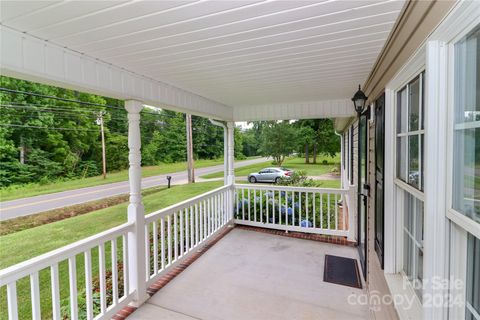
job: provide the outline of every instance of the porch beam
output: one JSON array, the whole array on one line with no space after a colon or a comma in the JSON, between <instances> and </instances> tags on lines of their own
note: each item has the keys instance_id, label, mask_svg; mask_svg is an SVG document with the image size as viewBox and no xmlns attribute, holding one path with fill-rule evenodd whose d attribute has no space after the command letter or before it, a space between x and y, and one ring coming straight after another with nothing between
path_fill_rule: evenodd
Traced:
<instances>
[{"instance_id":1,"label":"porch beam","mask_svg":"<svg viewBox=\"0 0 480 320\"><path fill-rule=\"evenodd\" d=\"M143 107L142 102L134 100L125 101L125 108L128 113L128 132L129 162L129 168L130 202L128 206L128 222L134 223L133 231L128 233L128 265L129 287L131 292L135 292L133 305L138 307L145 302L148 298L145 275L146 266L145 241L145 210L142 202L141 187L141 146L140 123L140 112Z\"/></svg>"},{"instance_id":2,"label":"porch beam","mask_svg":"<svg viewBox=\"0 0 480 320\"><path fill-rule=\"evenodd\" d=\"M228 120L232 120L234 108L183 89L131 71L53 43L10 28L2 25L0 29L0 74L17 78L41 83L124 100L140 100L145 104L200 116Z\"/></svg>"},{"instance_id":3,"label":"porch beam","mask_svg":"<svg viewBox=\"0 0 480 320\"><path fill-rule=\"evenodd\" d=\"M355 117L356 115L350 99L341 99L339 100L325 100L301 102L280 103L264 105L240 106L235 106L234 108L233 115L234 121L254 121L277 120L304 119L331 118Z\"/></svg>"}]
</instances>

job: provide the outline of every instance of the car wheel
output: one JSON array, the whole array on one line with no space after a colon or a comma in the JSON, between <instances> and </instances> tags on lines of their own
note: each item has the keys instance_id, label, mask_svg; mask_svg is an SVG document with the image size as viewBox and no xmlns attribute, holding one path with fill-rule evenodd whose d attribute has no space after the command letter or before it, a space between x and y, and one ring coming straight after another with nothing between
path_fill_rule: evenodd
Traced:
<instances>
[{"instance_id":1,"label":"car wheel","mask_svg":"<svg viewBox=\"0 0 480 320\"><path fill-rule=\"evenodd\" d=\"M276 177L274 181L276 185L277 184L278 184L280 180L280 177Z\"/></svg>"},{"instance_id":2,"label":"car wheel","mask_svg":"<svg viewBox=\"0 0 480 320\"><path fill-rule=\"evenodd\" d=\"M249 178L249 182L252 183L256 183L257 181L255 177L253 176Z\"/></svg>"}]
</instances>

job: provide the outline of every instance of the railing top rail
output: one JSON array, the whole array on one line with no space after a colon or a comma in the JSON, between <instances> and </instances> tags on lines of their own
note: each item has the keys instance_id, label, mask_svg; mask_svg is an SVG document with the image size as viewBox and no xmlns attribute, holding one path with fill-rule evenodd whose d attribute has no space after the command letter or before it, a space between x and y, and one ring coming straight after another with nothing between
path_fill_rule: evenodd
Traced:
<instances>
[{"instance_id":1,"label":"railing top rail","mask_svg":"<svg viewBox=\"0 0 480 320\"><path fill-rule=\"evenodd\" d=\"M153 221L168 215L176 211L184 209L196 203L213 195L220 193L229 189L233 186L230 185L226 185L210 191L188 199L170 206L153 212L145 216L146 223L154 222Z\"/></svg>"},{"instance_id":2,"label":"railing top rail","mask_svg":"<svg viewBox=\"0 0 480 320\"><path fill-rule=\"evenodd\" d=\"M74 256L107 241L111 240L132 230L133 223L126 223L121 225L67 245L22 262L4 269L0 270L0 287L27 276L32 273L43 269Z\"/></svg>"},{"instance_id":3,"label":"railing top rail","mask_svg":"<svg viewBox=\"0 0 480 320\"><path fill-rule=\"evenodd\" d=\"M263 185L254 184L256 185L250 184L235 184L236 189L237 188L251 189L258 190L273 190L284 191L307 192L313 192L329 194L345 194L349 191L345 189L326 188L306 187L283 186Z\"/></svg>"}]
</instances>

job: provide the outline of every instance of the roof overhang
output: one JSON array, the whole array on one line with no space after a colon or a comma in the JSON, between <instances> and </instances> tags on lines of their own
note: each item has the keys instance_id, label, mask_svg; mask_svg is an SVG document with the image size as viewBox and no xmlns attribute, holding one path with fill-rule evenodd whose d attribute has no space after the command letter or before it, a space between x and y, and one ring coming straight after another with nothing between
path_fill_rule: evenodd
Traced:
<instances>
[{"instance_id":1,"label":"roof overhang","mask_svg":"<svg viewBox=\"0 0 480 320\"><path fill-rule=\"evenodd\" d=\"M25 79L126 100L136 99L151 105L223 120L243 121L355 116L349 100L357 85L365 81L403 5L403 1L374 1L370 0L348 1L260 1L256 0L234 1L186 1L1 1L1 48L0 63L2 74Z\"/></svg>"}]
</instances>

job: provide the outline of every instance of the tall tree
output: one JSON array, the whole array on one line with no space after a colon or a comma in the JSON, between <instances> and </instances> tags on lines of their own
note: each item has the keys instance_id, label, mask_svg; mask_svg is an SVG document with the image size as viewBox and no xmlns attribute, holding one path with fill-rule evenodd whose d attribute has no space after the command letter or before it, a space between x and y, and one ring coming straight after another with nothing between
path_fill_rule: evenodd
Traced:
<instances>
[{"instance_id":1,"label":"tall tree","mask_svg":"<svg viewBox=\"0 0 480 320\"><path fill-rule=\"evenodd\" d=\"M272 157L277 165L281 165L285 159L285 157L291 154L295 151L297 144L297 130L287 121L282 121L278 122L270 122L262 129L262 140L261 151L262 155Z\"/></svg>"}]
</instances>

